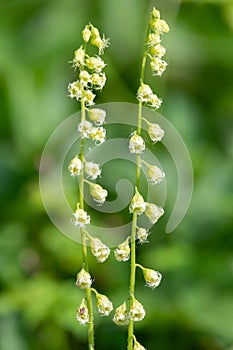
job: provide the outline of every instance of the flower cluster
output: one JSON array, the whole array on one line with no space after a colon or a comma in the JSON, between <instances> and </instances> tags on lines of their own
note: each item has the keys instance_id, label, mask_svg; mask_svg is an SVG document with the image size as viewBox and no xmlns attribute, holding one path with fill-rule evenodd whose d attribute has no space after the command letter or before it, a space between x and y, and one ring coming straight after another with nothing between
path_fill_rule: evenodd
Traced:
<instances>
[{"instance_id":1,"label":"flower cluster","mask_svg":"<svg viewBox=\"0 0 233 350\"><path fill-rule=\"evenodd\" d=\"M150 68L153 75L161 76L164 72L168 64L162 58L166 53L166 49L161 44L163 34L169 32L169 26L165 21L160 18L160 12L154 8L151 15L151 20L149 26L149 32L146 41L146 54L150 60ZM141 81L141 84L139 88L137 93L137 97L140 102L148 104L151 108L158 109L160 108L162 101L156 94L154 94L150 86Z\"/></svg>"},{"instance_id":2,"label":"flower cluster","mask_svg":"<svg viewBox=\"0 0 233 350\"><path fill-rule=\"evenodd\" d=\"M146 313L144 308L142 304L133 296L132 295L133 301L133 303L128 308L125 302L116 309L115 312L113 319L114 323L118 325L126 325L128 324L130 320L136 321L136 322L140 321L144 318Z\"/></svg>"},{"instance_id":3,"label":"flower cluster","mask_svg":"<svg viewBox=\"0 0 233 350\"><path fill-rule=\"evenodd\" d=\"M155 224L158 220L164 213L164 209L152 203L146 202L144 201L143 196L139 193L137 188L136 187L135 194L131 201L129 208L130 213L134 214L138 216L144 213L152 224ZM142 235L142 228L141 228L137 231L141 231L139 234L141 233ZM145 236L145 232L143 232L144 234Z\"/></svg>"},{"instance_id":4,"label":"flower cluster","mask_svg":"<svg viewBox=\"0 0 233 350\"><path fill-rule=\"evenodd\" d=\"M78 131L83 135L81 136L85 138L89 138L94 141L95 141L95 145L99 145L106 141L106 131L100 123L105 121L104 120L104 119L99 117L99 113L100 109L93 109L93 110L92 114L88 113L89 116L90 114L94 120L95 118L95 124L99 126L93 126L93 123L87 120L81 121L78 126ZM94 111L98 110L97 111L97 112ZM97 116L94 115L96 114Z\"/></svg>"},{"instance_id":5,"label":"flower cluster","mask_svg":"<svg viewBox=\"0 0 233 350\"><path fill-rule=\"evenodd\" d=\"M101 91L106 82L106 76L103 70L106 65L100 55L104 54L104 50L109 44L109 40L103 36L101 37L98 30L89 22L82 31L83 43L74 53L74 57L72 61L72 67L78 71L77 80L68 85L69 96L80 102L81 108L81 119L78 125L77 131L81 134L81 141L80 152L69 162L68 169L72 178L79 178L79 200L76 209L72 215L72 221L75 227L80 228L82 242L83 268L77 273L76 286L81 289L86 291L86 298L83 298L81 304L77 310L76 319L83 325L88 324L89 340L89 345L90 349L94 349L93 325L92 296L91 292L94 292L96 296L96 304L99 314L108 316L113 308L111 301L104 295L98 293L92 286L93 280L89 272L87 250L87 240L89 240L91 252L98 262L102 263L106 261L110 254L110 249L100 239L89 234L87 227L90 223L90 215L86 212L84 204L84 182L88 185L92 197L100 206L104 203L108 194L107 190L98 184L90 181L96 180L101 174L101 169L99 164L85 159L85 139L90 139L94 141L96 145L102 144L106 138L106 131L103 126L106 116L106 111L99 108L93 108L95 95L95 91ZM88 43L98 48L98 55L87 55L87 47Z\"/></svg>"},{"instance_id":6,"label":"flower cluster","mask_svg":"<svg viewBox=\"0 0 233 350\"><path fill-rule=\"evenodd\" d=\"M168 32L169 28L166 22L160 18L160 12L154 8L151 14L151 19L148 28L148 34L146 39L144 55L142 62L140 84L137 93L137 98L139 102L137 132L136 130L130 135L129 142L129 152L136 155L137 160L135 193L131 200L129 207L129 212L133 215L131 231L131 235L122 243L116 248L114 253L117 261L126 261L131 258L130 269L130 295L128 307L126 301L116 309L113 321L118 325L129 325L128 332L128 349L141 350L146 349L137 341L133 331L132 323L140 321L144 318L146 313L143 306L135 297L135 275L136 267L139 267L143 272L145 282L147 287L154 289L160 284L162 276L159 272L142 266L136 262L136 242L141 243L146 243L149 233L148 229L139 225L140 216L145 215L148 219L150 224L154 225L164 213L164 209L156 204L145 201L142 195L139 191L140 183L141 165L146 166L148 180L151 185L159 184L163 181L165 174L158 166L149 164L142 159L143 153L146 149L145 142L141 134L141 125L144 120L147 125L147 130L149 137L153 143L161 141L164 135L164 131L158 124L149 122L142 115L142 105L145 104L156 110L160 108L162 101L144 81L145 67L148 58L150 60L149 65L153 75L161 76L166 68L167 64L162 58L166 52L165 48L161 45L162 35Z\"/></svg>"},{"instance_id":7,"label":"flower cluster","mask_svg":"<svg viewBox=\"0 0 233 350\"><path fill-rule=\"evenodd\" d=\"M104 49L109 45L109 39L101 38L98 29L93 26L92 24L88 24L84 29L82 33L83 34L84 44L78 49L74 53L74 57L72 61L72 65L74 69L79 69L78 79L68 85L69 96L83 102L86 106L90 106L94 105L94 99L96 95L93 92L93 90L102 90L106 82L106 76L103 70L106 64L99 55L92 56L89 56L86 52L86 46L89 41L94 46L98 47L100 55L104 53Z\"/></svg>"}]
</instances>

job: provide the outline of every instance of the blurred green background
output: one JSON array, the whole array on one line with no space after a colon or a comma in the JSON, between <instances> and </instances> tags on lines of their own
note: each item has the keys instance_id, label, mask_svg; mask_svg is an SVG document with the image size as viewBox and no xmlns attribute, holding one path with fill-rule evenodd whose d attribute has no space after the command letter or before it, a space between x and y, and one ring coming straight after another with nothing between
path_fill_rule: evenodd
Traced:
<instances>
[{"instance_id":1,"label":"blurred green background","mask_svg":"<svg viewBox=\"0 0 233 350\"><path fill-rule=\"evenodd\" d=\"M75 319L75 311L83 295L74 285L75 276L81 265L80 246L57 231L50 221L43 207L38 186L38 170L41 154L48 137L61 122L79 109L79 105L67 97L67 84L75 78L68 61L72 59L73 52L81 43L80 31L89 20L111 39L111 46L106 53L108 83L97 99L96 103L116 101L135 103L141 57L147 20L152 6L158 6L172 30L165 40L168 53L166 57L170 64L167 71L159 81L148 78L155 90L164 100L161 113L169 119L181 134L189 150L193 163L195 180L193 196L189 211L180 226L170 235L165 235L166 216L161 220L150 236L150 243L137 249L139 262L162 272L164 279L160 287L154 291L145 288L142 276L138 273L137 296L148 311L147 317L136 326L137 338L147 349L176 350L210 350L233 349L233 218L232 214L233 200L233 126L233 2L225 0L162 1L130 0L59 0L55 1L36 0L0 0L0 108L1 121L0 176L1 209L0 260L0 350L53 350L86 349L86 328L79 325ZM128 263L116 263L112 257L102 265L90 259L91 269L94 275L96 288L110 297L117 307L127 295ZM126 329L115 326L110 319L96 316L96 349L126 349Z\"/></svg>"}]
</instances>

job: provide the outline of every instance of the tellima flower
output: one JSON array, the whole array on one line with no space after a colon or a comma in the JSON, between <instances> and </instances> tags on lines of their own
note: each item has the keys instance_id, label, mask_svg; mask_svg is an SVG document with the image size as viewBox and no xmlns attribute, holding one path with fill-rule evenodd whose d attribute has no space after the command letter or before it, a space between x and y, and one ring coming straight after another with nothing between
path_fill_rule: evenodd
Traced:
<instances>
[{"instance_id":1,"label":"tellima flower","mask_svg":"<svg viewBox=\"0 0 233 350\"><path fill-rule=\"evenodd\" d=\"M86 65L89 69L94 71L98 73L100 73L105 66L105 64L103 60L98 56L91 56L93 57L88 57L86 60Z\"/></svg>"},{"instance_id":2,"label":"tellima flower","mask_svg":"<svg viewBox=\"0 0 233 350\"><path fill-rule=\"evenodd\" d=\"M96 95L90 90L86 89L88 90L85 90L83 91L82 100L85 104L87 106L92 106L96 103L94 103L94 99Z\"/></svg>"},{"instance_id":3,"label":"tellima flower","mask_svg":"<svg viewBox=\"0 0 233 350\"><path fill-rule=\"evenodd\" d=\"M90 223L90 217L87 213L87 212L82 209L80 209L77 205L77 207L76 211L72 214L72 221L75 226L80 227L84 227Z\"/></svg>"},{"instance_id":4,"label":"tellima flower","mask_svg":"<svg viewBox=\"0 0 233 350\"><path fill-rule=\"evenodd\" d=\"M68 86L69 97L74 98L76 98L78 101L82 96L83 91L83 87L80 82L81 81L75 81L71 83Z\"/></svg>"},{"instance_id":5,"label":"tellima flower","mask_svg":"<svg viewBox=\"0 0 233 350\"><path fill-rule=\"evenodd\" d=\"M151 61L150 63L150 67L153 73L153 75L156 75L161 76L164 72L165 71L168 64L167 62L158 57L154 57Z\"/></svg>"},{"instance_id":6,"label":"tellima flower","mask_svg":"<svg viewBox=\"0 0 233 350\"><path fill-rule=\"evenodd\" d=\"M149 219L149 221L153 224L155 224L158 220L164 213L164 209L151 203L146 203L146 209L145 214Z\"/></svg>"},{"instance_id":7,"label":"tellima flower","mask_svg":"<svg viewBox=\"0 0 233 350\"><path fill-rule=\"evenodd\" d=\"M108 316L111 312L113 309L113 305L111 301L106 297L108 296L102 295L98 293L97 296L97 305L98 311L101 315L106 316Z\"/></svg>"},{"instance_id":8,"label":"tellima flower","mask_svg":"<svg viewBox=\"0 0 233 350\"><path fill-rule=\"evenodd\" d=\"M144 268L143 271L144 276L145 280L147 286L153 289L157 287L160 284L162 277L161 273L158 272L151 269Z\"/></svg>"},{"instance_id":9,"label":"tellima flower","mask_svg":"<svg viewBox=\"0 0 233 350\"><path fill-rule=\"evenodd\" d=\"M135 337L134 341L133 350L146 350L136 339Z\"/></svg>"},{"instance_id":10,"label":"tellima flower","mask_svg":"<svg viewBox=\"0 0 233 350\"><path fill-rule=\"evenodd\" d=\"M153 93L153 92L149 85L142 83L138 90L137 95L138 100L142 102L149 102L151 97Z\"/></svg>"},{"instance_id":11,"label":"tellima flower","mask_svg":"<svg viewBox=\"0 0 233 350\"><path fill-rule=\"evenodd\" d=\"M98 261L102 263L106 261L110 254L110 250L108 246L103 243L100 239L96 238L91 238L90 243L91 251L93 255L94 255L97 260Z\"/></svg>"},{"instance_id":12,"label":"tellima flower","mask_svg":"<svg viewBox=\"0 0 233 350\"><path fill-rule=\"evenodd\" d=\"M83 267L82 269L77 275L76 286L82 289L90 288L92 284L92 280L90 275Z\"/></svg>"},{"instance_id":13,"label":"tellima flower","mask_svg":"<svg viewBox=\"0 0 233 350\"><path fill-rule=\"evenodd\" d=\"M151 184L157 184L161 182L164 178L165 177L165 173L163 172L162 171L159 167L150 165L147 168L147 173L148 179Z\"/></svg>"},{"instance_id":14,"label":"tellima flower","mask_svg":"<svg viewBox=\"0 0 233 350\"><path fill-rule=\"evenodd\" d=\"M81 161L78 157L78 156L74 157L70 162L68 168L69 171L71 176L73 177L77 177L81 174L83 166Z\"/></svg>"},{"instance_id":15,"label":"tellima flower","mask_svg":"<svg viewBox=\"0 0 233 350\"><path fill-rule=\"evenodd\" d=\"M168 33L170 29L168 25L165 20L160 19L156 18L153 18L151 22L150 23L151 28L157 33L161 34L166 33Z\"/></svg>"},{"instance_id":16,"label":"tellima flower","mask_svg":"<svg viewBox=\"0 0 233 350\"><path fill-rule=\"evenodd\" d=\"M134 153L138 154L142 153L145 149L145 143L142 137L136 134L138 133L134 132L134 135L130 138L129 143L129 147L130 153Z\"/></svg>"},{"instance_id":17,"label":"tellima flower","mask_svg":"<svg viewBox=\"0 0 233 350\"><path fill-rule=\"evenodd\" d=\"M146 313L142 304L137 300L133 296L133 302L131 308L130 306L129 315L129 319L135 321L140 321L144 318Z\"/></svg>"},{"instance_id":18,"label":"tellima flower","mask_svg":"<svg viewBox=\"0 0 233 350\"><path fill-rule=\"evenodd\" d=\"M154 123L149 123L148 126L148 133L150 137L153 142L161 141L164 135L164 131L158 124Z\"/></svg>"},{"instance_id":19,"label":"tellima flower","mask_svg":"<svg viewBox=\"0 0 233 350\"><path fill-rule=\"evenodd\" d=\"M85 165L85 172L88 178L92 179L93 180L97 178L97 177L101 175L101 170L99 166L99 164L92 162L86 162Z\"/></svg>"},{"instance_id":20,"label":"tellima flower","mask_svg":"<svg viewBox=\"0 0 233 350\"><path fill-rule=\"evenodd\" d=\"M103 35L102 39L98 30L98 29L93 26L92 25L91 32L91 44L97 46L99 50L99 54L102 55L104 53L105 47L106 49L109 45L109 39L106 39L104 35Z\"/></svg>"},{"instance_id":21,"label":"tellima flower","mask_svg":"<svg viewBox=\"0 0 233 350\"><path fill-rule=\"evenodd\" d=\"M86 120L81 122L80 122L78 126L78 131L82 133L82 137L87 138L89 138L92 127L92 123Z\"/></svg>"},{"instance_id":22,"label":"tellima flower","mask_svg":"<svg viewBox=\"0 0 233 350\"><path fill-rule=\"evenodd\" d=\"M80 72L79 77L80 81L83 86L87 86L89 82L90 84L91 80L91 75L85 70L84 70Z\"/></svg>"},{"instance_id":23,"label":"tellima flower","mask_svg":"<svg viewBox=\"0 0 233 350\"><path fill-rule=\"evenodd\" d=\"M91 121L93 121L97 126L101 126L104 122L106 117L106 111L99 108L91 108L93 109L88 109L88 115Z\"/></svg>"},{"instance_id":24,"label":"tellima flower","mask_svg":"<svg viewBox=\"0 0 233 350\"><path fill-rule=\"evenodd\" d=\"M159 109L162 103L162 99L159 98L156 94L152 94L150 100L148 102L149 106L157 110L158 109Z\"/></svg>"},{"instance_id":25,"label":"tellima flower","mask_svg":"<svg viewBox=\"0 0 233 350\"><path fill-rule=\"evenodd\" d=\"M137 215L141 215L145 210L146 208L146 204L143 198L138 191L136 187L135 194L132 199L130 204L129 209L130 213L133 213Z\"/></svg>"},{"instance_id":26,"label":"tellima flower","mask_svg":"<svg viewBox=\"0 0 233 350\"><path fill-rule=\"evenodd\" d=\"M87 24L82 32L83 39L86 43L87 42L90 40L91 34L90 26L88 23L88 26Z\"/></svg>"},{"instance_id":27,"label":"tellima flower","mask_svg":"<svg viewBox=\"0 0 233 350\"><path fill-rule=\"evenodd\" d=\"M147 239L149 234L147 229L140 227L137 230L136 234L136 238L137 238L139 243L144 243L148 242Z\"/></svg>"},{"instance_id":28,"label":"tellima flower","mask_svg":"<svg viewBox=\"0 0 233 350\"><path fill-rule=\"evenodd\" d=\"M108 194L108 192L107 190L102 188L100 185L96 184L91 184L90 187L90 193L93 198L97 203L102 204L104 203Z\"/></svg>"},{"instance_id":29,"label":"tellima flower","mask_svg":"<svg viewBox=\"0 0 233 350\"><path fill-rule=\"evenodd\" d=\"M76 314L76 318L80 323L80 324L84 325L89 322L89 316L88 309L86 305L85 299L82 299L82 301L78 309L77 310Z\"/></svg>"},{"instance_id":30,"label":"tellima flower","mask_svg":"<svg viewBox=\"0 0 233 350\"><path fill-rule=\"evenodd\" d=\"M106 81L106 77L105 73L93 73L91 77L91 81L92 87L96 90L102 90L105 85Z\"/></svg>"},{"instance_id":31,"label":"tellima flower","mask_svg":"<svg viewBox=\"0 0 233 350\"><path fill-rule=\"evenodd\" d=\"M106 130L102 127L92 127L90 131L90 138L95 141L96 145L102 144L105 141L106 137Z\"/></svg>"},{"instance_id":32,"label":"tellima flower","mask_svg":"<svg viewBox=\"0 0 233 350\"><path fill-rule=\"evenodd\" d=\"M156 57L161 58L166 54L166 51L165 46L164 48L161 44L158 44L149 48L151 49L149 51L151 55Z\"/></svg>"},{"instance_id":33,"label":"tellima flower","mask_svg":"<svg viewBox=\"0 0 233 350\"><path fill-rule=\"evenodd\" d=\"M122 325L128 325L128 322L129 324L127 309L125 301L124 303L117 308L115 312L113 320L116 324L121 326Z\"/></svg>"},{"instance_id":34,"label":"tellima flower","mask_svg":"<svg viewBox=\"0 0 233 350\"><path fill-rule=\"evenodd\" d=\"M76 68L81 66L84 65L85 59L85 51L84 51L82 46L74 52L74 58L72 62L73 62L73 67Z\"/></svg>"},{"instance_id":35,"label":"tellima flower","mask_svg":"<svg viewBox=\"0 0 233 350\"><path fill-rule=\"evenodd\" d=\"M161 39L159 34L157 33L151 33L148 35L147 42L148 46L151 47L155 46L161 42Z\"/></svg>"},{"instance_id":36,"label":"tellima flower","mask_svg":"<svg viewBox=\"0 0 233 350\"><path fill-rule=\"evenodd\" d=\"M129 240L129 236L123 243L119 244L117 248L114 250L114 254L117 261L124 262L128 260L129 260L130 256L130 251Z\"/></svg>"}]
</instances>

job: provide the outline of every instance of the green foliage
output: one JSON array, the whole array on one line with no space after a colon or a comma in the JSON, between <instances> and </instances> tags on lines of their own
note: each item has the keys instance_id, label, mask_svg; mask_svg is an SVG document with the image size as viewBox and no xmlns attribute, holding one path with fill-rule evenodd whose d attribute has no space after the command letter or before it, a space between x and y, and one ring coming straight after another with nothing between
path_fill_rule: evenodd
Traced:
<instances>
[{"instance_id":1,"label":"green foliage","mask_svg":"<svg viewBox=\"0 0 233 350\"><path fill-rule=\"evenodd\" d=\"M72 59L74 49L79 46L80 31L89 20L101 28L111 39L111 46L108 51L107 70L108 82L97 102L118 101L135 102L144 33L149 11L149 1L93 1L12 1L1 1L0 24L0 67L1 121L0 176L1 212L0 259L0 348L4 350L71 349L86 349L86 328L79 325L75 319L75 312L83 295L75 286L75 276L81 265L81 247L60 234L51 224L43 208L38 187L38 166L41 153L48 137L59 123L77 110L77 105L66 97L66 86L72 79L68 61ZM232 2L225 0L192 1L186 0L178 7L178 2L171 5L169 1L161 3L163 17L170 17L171 32L166 43L170 65L158 84L155 80L150 82L164 98L163 113L176 127L184 139L192 157L195 177L194 191L190 209L184 220L172 235L163 234L167 215L158 223L149 237L151 244L137 249L139 261L146 266L158 269L164 276L161 286L155 292L143 287L142 276L138 270L137 278L141 280L140 287L136 292L148 312L148 316L137 327L138 338L149 349L223 350L231 346L233 341L232 328L233 319L232 296L232 249L233 245L232 194L232 141L233 89ZM101 293L105 292L118 307L127 293L125 289L128 277L125 265L118 263L112 258L102 266L91 259L91 270L96 268L95 283ZM96 349L121 349L125 348L125 329L120 329L108 320L96 317ZM165 166L167 177L175 171L167 162ZM175 191L171 180L171 196L175 197ZM172 205L168 203L167 214Z\"/></svg>"}]
</instances>

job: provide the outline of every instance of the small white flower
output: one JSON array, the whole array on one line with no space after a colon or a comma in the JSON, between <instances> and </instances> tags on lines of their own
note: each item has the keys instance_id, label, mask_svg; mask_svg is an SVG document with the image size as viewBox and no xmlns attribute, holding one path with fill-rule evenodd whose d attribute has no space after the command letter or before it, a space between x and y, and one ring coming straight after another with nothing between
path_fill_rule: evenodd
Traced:
<instances>
[{"instance_id":1,"label":"small white flower","mask_svg":"<svg viewBox=\"0 0 233 350\"><path fill-rule=\"evenodd\" d=\"M165 174L159 167L150 165L147 168L147 175L150 183L153 184L157 184L164 180Z\"/></svg>"},{"instance_id":2,"label":"small white flower","mask_svg":"<svg viewBox=\"0 0 233 350\"><path fill-rule=\"evenodd\" d=\"M84 325L89 322L89 316L88 309L86 305L85 299L82 299L82 300L81 304L77 310L76 314L76 318L80 323L80 324Z\"/></svg>"},{"instance_id":3,"label":"small white flower","mask_svg":"<svg viewBox=\"0 0 233 350\"><path fill-rule=\"evenodd\" d=\"M86 87L88 84L89 83L91 82L91 75L85 70L84 70L80 72L79 77L81 84Z\"/></svg>"},{"instance_id":4,"label":"small white flower","mask_svg":"<svg viewBox=\"0 0 233 350\"><path fill-rule=\"evenodd\" d=\"M104 35L101 39L101 37L97 37L92 40L91 41L92 44L98 47L99 51L100 56L101 55L103 54L105 49L110 45L109 38L105 38Z\"/></svg>"},{"instance_id":5,"label":"small white flower","mask_svg":"<svg viewBox=\"0 0 233 350\"><path fill-rule=\"evenodd\" d=\"M88 25L87 24L82 32L82 35L85 42L88 42L90 40L91 34L91 30L89 28L90 26Z\"/></svg>"},{"instance_id":6,"label":"small white flower","mask_svg":"<svg viewBox=\"0 0 233 350\"><path fill-rule=\"evenodd\" d=\"M149 101L148 102L149 106L153 107L151 108L159 109L162 103L162 100L159 98L158 97L156 94L152 94L152 95Z\"/></svg>"},{"instance_id":7,"label":"small white flower","mask_svg":"<svg viewBox=\"0 0 233 350\"><path fill-rule=\"evenodd\" d=\"M100 73L105 66L106 65L104 61L98 56L91 56L93 57L88 57L86 60L86 64L89 69L98 72L96 73Z\"/></svg>"},{"instance_id":8,"label":"small white flower","mask_svg":"<svg viewBox=\"0 0 233 350\"><path fill-rule=\"evenodd\" d=\"M86 106L90 106L94 105L94 99L96 95L95 94L94 95L92 91L87 89L88 90L84 90L83 92L82 99L84 102Z\"/></svg>"},{"instance_id":9,"label":"small white flower","mask_svg":"<svg viewBox=\"0 0 233 350\"><path fill-rule=\"evenodd\" d=\"M161 76L164 72L165 71L168 64L166 61L161 59L162 58L157 57L153 57L153 58L150 63L150 67L153 73L153 75L156 75Z\"/></svg>"},{"instance_id":10,"label":"small white flower","mask_svg":"<svg viewBox=\"0 0 233 350\"><path fill-rule=\"evenodd\" d=\"M91 121L93 121L97 126L101 126L104 122L106 117L106 111L102 109L98 108L91 108L93 109L88 109L88 115Z\"/></svg>"},{"instance_id":11,"label":"small white flower","mask_svg":"<svg viewBox=\"0 0 233 350\"><path fill-rule=\"evenodd\" d=\"M150 54L159 58L162 58L166 53L166 51L165 46L164 48L161 44L157 44L157 45L151 47L150 50Z\"/></svg>"},{"instance_id":12,"label":"small white flower","mask_svg":"<svg viewBox=\"0 0 233 350\"><path fill-rule=\"evenodd\" d=\"M158 124L154 123L149 123L148 128L148 133L150 137L153 142L161 141L164 135L164 131Z\"/></svg>"},{"instance_id":13,"label":"small white flower","mask_svg":"<svg viewBox=\"0 0 233 350\"><path fill-rule=\"evenodd\" d=\"M82 162L78 157L77 155L76 157L75 157L71 160L69 164L68 169L70 171L70 175L73 177L77 177L82 173L82 169L83 167Z\"/></svg>"},{"instance_id":14,"label":"small white flower","mask_svg":"<svg viewBox=\"0 0 233 350\"><path fill-rule=\"evenodd\" d=\"M153 92L150 86L146 84L142 83L138 90L137 95L138 100L142 102L149 102L151 97L153 93Z\"/></svg>"},{"instance_id":15,"label":"small white flower","mask_svg":"<svg viewBox=\"0 0 233 350\"><path fill-rule=\"evenodd\" d=\"M160 284L162 277L161 273L160 273L157 271L150 269L143 268L143 272L145 280L147 286L153 289L157 287Z\"/></svg>"},{"instance_id":16,"label":"small white flower","mask_svg":"<svg viewBox=\"0 0 233 350\"><path fill-rule=\"evenodd\" d=\"M86 162L85 165L85 172L88 178L89 178L93 180L97 178L97 177L101 175L101 169L100 169L98 164L93 162Z\"/></svg>"},{"instance_id":17,"label":"small white flower","mask_svg":"<svg viewBox=\"0 0 233 350\"><path fill-rule=\"evenodd\" d=\"M104 203L108 194L108 192L107 190L102 188L100 185L96 184L91 184L90 187L90 193L93 198L97 203L102 204Z\"/></svg>"},{"instance_id":18,"label":"small white flower","mask_svg":"<svg viewBox=\"0 0 233 350\"><path fill-rule=\"evenodd\" d=\"M147 45L150 47L155 46L161 42L161 39L159 34L157 33L150 33L148 36L147 41Z\"/></svg>"},{"instance_id":19,"label":"small white flower","mask_svg":"<svg viewBox=\"0 0 233 350\"><path fill-rule=\"evenodd\" d=\"M136 238L137 238L139 243L145 243L147 242L148 234L149 236L148 230L147 230L144 228L140 227L139 229L138 227L136 234Z\"/></svg>"},{"instance_id":20,"label":"small white flower","mask_svg":"<svg viewBox=\"0 0 233 350\"><path fill-rule=\"evenodd\" d=\"M135 338L134 341L133 350L146 350Z\"/></svg>"},{"instance_id":21,"label":"small white flower","mask_svg":"<svg viewBox=\"0 0 233 350\"><path fill-rule=\"evenodd\" d=\"M130 153L134 153L138 154L142 153L145 149L145 143L142 137L136 134L138 133L134 132L133 137L132 135L129 141L129 147Z\"/></svg>"},{"instance_id":22,"label":"small white flower","mask_svg":"<svg viewBox=\"0 0 233 350\"><path fill-rule=\"evenodd\" d=\"M97 296L97 305L98 311L101 315L106 316L108 316L111 312L113 309L113 305L111 301L106 297L108 296L102 295L98 293Z\"/></svg>"},{"instance_id":23,"label":"small white flower","mask_svg":"<svg viewBox=\"0 0 233 350\"><path fill-rule=\"evenodd\" d=\"M160 34L167 33L171 30L170 29L168 25L165 20L164 20L157 18L153 18L151 22L150 23L151 28L157 33Z\"/></svg>"},{"instance_id":24,"label":"small white flower","mask_svg":"<svg viewBox=\"0 0 233 350\"><path fill-rule=\"evenodd\" d=\"M90 223L90 217L87 213L87 212L82 209L80 209L77 205L77 207L76 211L72 214L72 221L75 226L80 227L84 227Z\"/></svg>"},{"instance_id":25,"label":"small white flower","mask_svg":"<svg viewBox=\"0 0 233 350\"><path fill-rule=\"evenodd\" d=\"M89 138L92 127L92 123L86 120L81 122L80 122L78 126L78 129L77 130L82 133L82 137L87 138Z\"/></svg>"},{"instance_id":26,"label":"small white flower","mask_svg":"<svg viewBox=\"0 0 233 350\"><path fill-rule=\"evenodd\" d=\"M84 51L82 46L74 52L74 58L72 62L73 62L73 66L74 68L81 67L83 64L84 66L85 60L85 51Z\"/></svg>"},{"instance_id":27,"label":"small white flower","mask_svg":"<svg viewBox=\"0 0 233 350\"><path fill-rule=\"evenodd\" d=\"M129 315L129 319L135 321L140 321L144 318L146 313L142 304L137 300L133 297L133 302L131 308L130 306Z\"/></svg>"},{"instance_id":28,"label":"small white flower","mask_svg":"<svg viewBox=\"0 0 233 350\"><path fill-rule=\"evenodd\" d=\"M128 325L129 321L128 319L128 315L125 301L124 303L117 308L114 315L113 322L118 325Z\"/></svg>"},{"instance_id":29,"label":"small white flower","mask_svg":"<svg viewBox=\"0 0 233 350\"><path fill-rule=\"evenodd\" d=\"M110 254L110 250L108 246L103 243L100 239L96 238L91 238L90 245L92 254L94 255L97 260L98 261L102 263L106 261Z\"/></svg>"},{"instance_id":30,"label":"small white flower","mask_svg":"<svg viewBox=\"0 0 233 350\"><path fill-rule=\"evenodd\" d=\"M95 141L96 145L101 144L105 141L106 137L106 130L102 127L92 127L90 133L90 138Z\"/></svg>"},{"instance_id":31,"label":"small white flower","mask_svg":"<svg viewBox=\"0 0 233 350\"><path fill-rule=\"evenodd\" d=\"M140 215L144 212L146 208L146 204L143 198L138 191L136 187L136 189L135 194L132 199L130 204L129 209L130 213L135 213L136 215Z\"/></svg>"},{"instance_id":32,"label":"small white flower","mask_svg":"<svg viewBox=\"0 0 233 350\"><path fill-rule=\"evenodd\" d=\"M76 286L82 289L90 288L92 284L92 280L90 275L83 267L82 269L77 275Z\"/></svg>"},{"instance_id":33,"label":"small white flower","mask_svg":"<svg viewBox=\"0 0 233 350\"><path fill-rule=\"evenodd\" d=\"M104 35L103 35L102 39L98 30L98 29L93 26L92 25L91 34L91 44L95 46L99 49L99 54L101 55L104 53L105 47L106 49L109 45L109 39L106 39Z\"/></svg>"},{"instance_id":34,"label":"small white flower","mask_svg":"<svg viewBox=\"0 0 233 350\"><path fill-rule=\"evenodd\" d=\"M117 248L114 251L114 255L117 261L121 262L125 262L125 261L129 260L130 256L130 249L129 242L129 238L127 238L123 243L119 244Z\"/></svg>"},{"instance_id":35,"label":"small white flower","mask_svg":"<svg viewBox=\"0 0 233 350\"><path fill-rule=\"evenodd\" d=\"M106 81L106 77L105 73L93 73L91 77L91 81L92 87L96 90L102 90L105 85Z\"/></svg>"},{"instance_id":36,"label":"small white flower","mask_svg":"<svg viewBox=\"0 0 233 350\"><path fill-rule=\"evenodd\" d=\"M146 209L145 214L149 219L149 221L153 224L155 224L158 220L164 213L164 209L151 203L146 203Z\"/></svg>"},{"instance_id":37,"label":"small white flower","mask_svg":"<svg viewBox=\"0 0 233 350\"><path fill-rule=\"evenodd\" d=\"M69 94L68 96L72 98L76 98L78 101L81 97L83 92L83 87L79 81L77 81L70 83L68 86L68 90Z\"/></svg>"}]
</instances>

